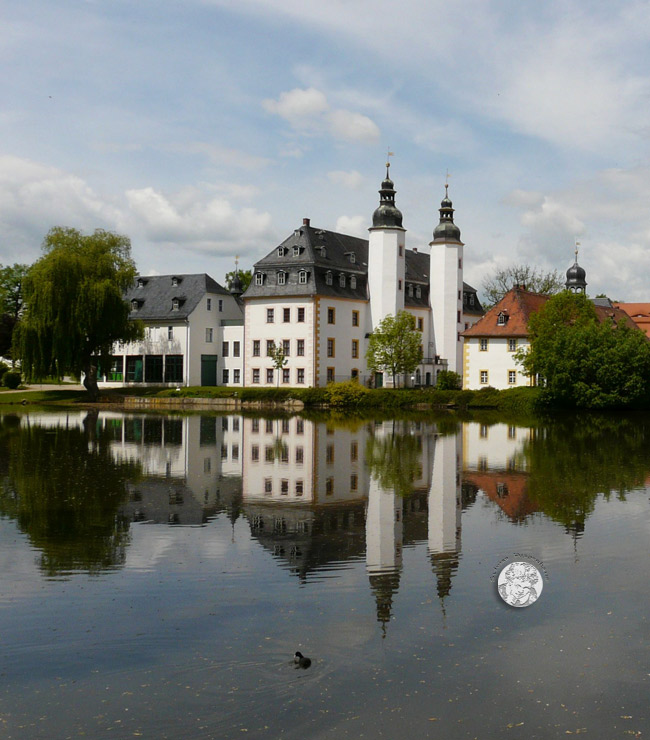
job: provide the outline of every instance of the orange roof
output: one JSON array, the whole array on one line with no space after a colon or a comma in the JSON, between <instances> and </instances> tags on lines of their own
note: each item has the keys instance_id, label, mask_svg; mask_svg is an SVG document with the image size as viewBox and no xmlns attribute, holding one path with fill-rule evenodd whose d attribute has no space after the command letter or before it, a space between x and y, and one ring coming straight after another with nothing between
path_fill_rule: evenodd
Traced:
<instances>
[{"instance_id":1,"label":"orange roof","mask_svg":"<svg viewBox=\"0 0 650 740\"><path fill-rule=\"evenodd\" d=\"M527 291L521 288L514 288L506 293L504 297L470 328L460 334L465 337L528 337L528 323L531 315L540 309L548 301L551 296ZM611 318L632 328L640 328L631 318L629 313L615 306L598 306L594 306L599 321L603 322ZM498 324L498 317L502 312L507 318L504 324ZM618 304L622 306L629 305L646 306L650 314L650 304ZM650 325L646 334L650 331Z\"/></svg>"},{"instance_id":2,"label":"orange roof","mask_svg":"<svg viewBox=\"0 0 650 740\"><path fill-rule=\"evenodd\" d=\"M491 501L501 508L506 515L513 521L521 521L531 514L539 510L537 505L527 496L528 476L524 473L497 471L480 472L463 472L463 478L483 491Z\"/></svg>"},{"instance_id":3,"label":"orange roof","mask_svg":"<svg viewBox=\"0 0 650 740\"><path fill-rule=\"evenodd\" d=\"M520 288L513 288L478 321L471 327L461 334L466 337L489 336L518 337L524 337L528 335L528 322L531 314L539 310L549 298L550 296L531 292ZM497 324L498 315L503 312L508 317L506 323L502 325Z\"/></svg>"},{"instance_id":4,"label":"orange roof","mask_svg":"<svg viewBox=\"0 0 650 740\"><path fill-rule=\"evenodd\" d=\"M633 320L635 324L645 332L646 336L650 337L650 303L614 303L615 308L622 310Z\"/></svg>"}]
</instances>

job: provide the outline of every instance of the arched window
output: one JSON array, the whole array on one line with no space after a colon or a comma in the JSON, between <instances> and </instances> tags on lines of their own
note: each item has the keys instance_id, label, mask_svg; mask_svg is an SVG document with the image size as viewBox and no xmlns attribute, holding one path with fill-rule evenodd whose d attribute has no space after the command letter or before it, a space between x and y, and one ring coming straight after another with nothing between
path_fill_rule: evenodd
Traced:
<instances>
[{"instance_id":1,"label":"arched window","mask_svg":"<svg viewBox=\"0 0 650 740\"><path fill-rule=\"evenodd\" d=\"M333 281L332 271L328 271L325 276L325 281L327 285L332 285Z\"/></svg>"}]
</instances>

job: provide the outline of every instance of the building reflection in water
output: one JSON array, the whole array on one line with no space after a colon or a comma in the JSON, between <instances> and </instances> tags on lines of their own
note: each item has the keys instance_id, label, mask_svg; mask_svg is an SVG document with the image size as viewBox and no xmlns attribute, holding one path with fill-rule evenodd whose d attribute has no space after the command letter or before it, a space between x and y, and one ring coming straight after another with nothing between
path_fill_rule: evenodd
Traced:
<instances>
[{"instance_id":1,"label":"building reflection in water","mask_svg":"<svg viewBox=\"0 0 650 740\"><path fill-rule=\"evenodd\" d=\"M458 569L461 552L461 511L472 503L480 489L513 519L531 509L520 496L516 508L509 508L526 474L522 445L530 436L530 430L498 425L465 424L460 433L443 434L434 423L406 421L372 422L336 427L297 417L269 419L240 416L165 416L100 412L96 420L97 428L108 440L115 461L138 463L143 475L128 485L129 498L121 513L133 522L201 525L222 511L234 522L244 514L254 538L291 572L305 582L364 559L378 619L385 633L400 586L404 548L426 542L433 577L432 588L443 608ZM46 414L23 423L83 425L85 414L60 416Z\"/></svg>"}]
</instances>

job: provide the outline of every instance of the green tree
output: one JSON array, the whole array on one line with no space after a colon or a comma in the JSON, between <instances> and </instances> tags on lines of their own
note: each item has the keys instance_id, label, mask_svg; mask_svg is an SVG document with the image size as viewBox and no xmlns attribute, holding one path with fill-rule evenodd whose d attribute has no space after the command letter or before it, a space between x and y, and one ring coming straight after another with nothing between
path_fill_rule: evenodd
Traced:
<instances>
[{"instance_id":1,"label":"green tree","mask_svg":"<svg viewBox=\"0 0 650 740\"><path fill-rule=\"evenodd\" d=\"M276 387L280 386L279 385L280 372L287 363L288 361L284 352L283 345L280 343L274 343L273 347L269 349L268 355L271 359L276 371Z\"/></svg>"},{"instance_id":2,"label":"green tree","mask_svg":"<svg viewBox=\"0 0 650 740\"><path fill-rule=\"evenodd\" d=\"M556 405L594 409L638 404L648 399L650 379L650 343L643 332L622 322L617 324L612 318L600 322L593 304L583 295L565 291L550 298L540 310L531 316L529 323L530 346L527 352L520 352L518 358L528 375L542 377L544 386L543 400Z\"/></svg>"},{"instance_id":3,"label":"green tree","mask_svg":"<svg viewBox=\"0 0 650 740\"><path fill-rule=\"evenodd\" d=\"M373 434L369 435L366 448L365 460L371 475L375 477L381 488L403 497L409 496L413 491L414 482L422 476L422 439L413 435L408 422L393 420L392 434L381 435Z\"/></svg>"},{"instance_id":4,"label":"green tree","mask_svg":"<svg viewBox=\"0 0 650 740\"><path fill-rule=\"evenodd\" d=\"M252 279L252 270L237 270L241 284L242 290L245 292L249 285ZM237 271L231 271L226 273L225 278L226 287L230 290L235 276Z\"/></svg>"},{"instance_id":5,"label":"green tree","mask_svg":"<svg viewBox=\"0 0 650 740\"><path fill-rule=\"evenodd\" d=\"M84 385L93 399L97 396L97 365L100 357L107 362L114 344L119 341L128 342L143 337L142 323L129 320L129 307L123 298L124 292L132 285L136 275L136 267L130 255L130 242L127 237L100 230L87 237L75 229L55 227L46 236L43 245L44 256L32 265L24 281L25 312L17 328L15 346L22 361L22 368L27 378L41 378L51 375L60 377L67 373L84 374Z\"/></svg>"},{"instance_id":6,"label":"green tree","mask_svg":"<svg viewBox=\"0 0 650 740\"><path fill-rule=\"evenodd\" d=\"M422 334L415 330L415 318L409 313L401 310L396 316L388 315L381 321L378 327L370 336L366 357L368 367L373 371L384 371L390 373L395 387L397 374L414 372L422 358Z\"/></svg>"},{"instance_id":7,"label":"green tree","mask_svg":"<svg viewBox=\"0 0 650 740\"><path fill-rule=\"evenodd\" d=\"M457 373L453 371L443 370L438 373L436 383L436 389L441 390L460 390L462 387L462 377Z\"/></svg>"},{"instance_id":8,"label":"green tree","mask_svg":"<svg viewBox=\"0 0 650 740\"><path fill-rule=\"evenodd\" d=\"M0 268L0 355L10 355L11 351L14 329L21 315L24 306L23 291L23 282L29 268L27 264L16 264Z\"/></svg>"},{"instance_id":9,"label":"green tree","mask_svg":"<svg viewBox=\"0 0 650 740\"><path fill-rule=\"evenodd\" d=\"M558 293L564 289L563 278L556 270L545 272L538 268L523 264L517 264L504 268L498 269L492 274L485 277L482 283L483 301L483 306L487 310L496 304L510 290L516 285L525 285L527 290L538 293L550 295Z\"/></svg>"}]
</instances>

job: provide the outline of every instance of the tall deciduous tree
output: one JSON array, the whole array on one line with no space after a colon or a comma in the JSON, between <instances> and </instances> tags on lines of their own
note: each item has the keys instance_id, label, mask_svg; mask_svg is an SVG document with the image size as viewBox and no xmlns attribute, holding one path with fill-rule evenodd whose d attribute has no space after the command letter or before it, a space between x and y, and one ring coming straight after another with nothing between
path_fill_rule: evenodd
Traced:
<instances>
[{"instance_id":1,"label":"tall deciduous tree","mask_svg":"<svg viewBox=\"0 0 650 740\"><path fill-rule=\"evenodd\" d=\"M276 371L276 387L279 387L280 372L288 362L284 350L282 343L274 343L273 347L269 349L269 355Z\"/></svg>"},{"instance_id":2,"label":"tall deciduous tree","mask_svg":"<svg viewBox=\"0 0 650 740\"><path fill-rule=\"evenodd\" d=\"M483 305L486 310L490 308L503 298L506 293L516 285L525 285L527 290L534 292L548 295L555 294L563 290L564 286L562 277L556 270L545 272L533 266L522 264L516 264L511 266L497 270L492 274L485 277L482 283Z\"/></svg>"},{"instance_id":3,"label":"tall deciduous tree","mask_svg":"<svg viewBox=\"0 0 650 740\"><path fill-rule=\"evenodd\" d=\"M10 355L12 344L14 328L21 315L24 303L23 292L23 282L30 265L16 263L0 268L0 355Z\"/></svg>"},{"instance_id":4,"label":"tall deciduous tree","mask_svg":"<svg viewBox=\"0 0 650 740\"><path fill-rule=\"evenodd\" d=\"M97 364L99 356L108 359L114 343L132 341L143 336L142 323L129 320L129 307L123 298L124 292L132 285L136 275L136 267L130 255L130 242L128 237L100 230L86 237L75 229L55 227L46 236L43 245L44 254L30 269L24 281L25 311L17 329L16 345L24 373L29 377L41 378L50 375L77 374L84 373L84 385L93 398L97 395Z\"/></svg>"},{"instance_id":5,"label":"tall deciduous tree","mask_svg":"<svg viewBox=\"0 0 650 740\"><path fill-rule=\"evenodd\" d=\"M621 406L628 406L647 401L650 387L650 343L643 332L622 322L617 323L611 318L600 322L593 304L583 295L565 291L550 298L540 310L531 316L529 323L530 349L518 356L528 375L540 375L544 382L544 398L553 404L594 409Z\"/></svg>"},{"instance_id":6,"label":"tall deciduous tree","mask_svg":"<svg viewBox=\"0 0 650 740\"><path fill-rule=\"evenodd\" d=\"M422 359L422 334L415 330L415 318L406 311L400 311L396 316L388 315L380 323L377 329L371 334L366 355L368 367L374 371L384 371L391 374L394 388L396 383L396 375L404 373L413 373Z\"/></svg>"}]
</instances>

